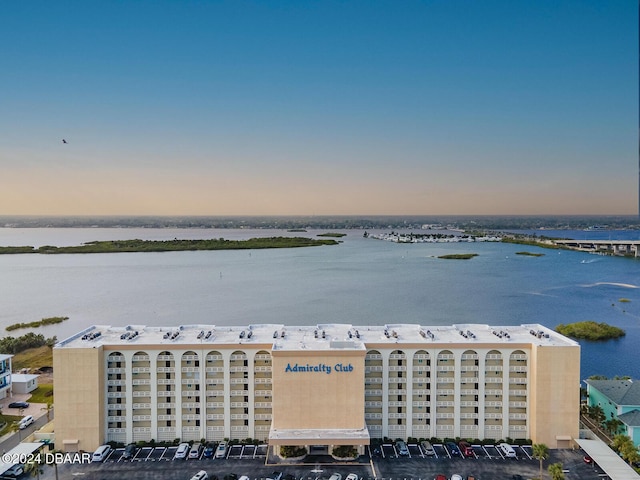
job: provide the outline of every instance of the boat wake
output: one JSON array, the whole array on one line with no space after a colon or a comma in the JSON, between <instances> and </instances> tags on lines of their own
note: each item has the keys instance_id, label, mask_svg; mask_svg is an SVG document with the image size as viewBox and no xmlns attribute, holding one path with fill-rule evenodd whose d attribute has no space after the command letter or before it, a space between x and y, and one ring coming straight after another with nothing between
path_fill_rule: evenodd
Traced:
<instances>
[{"instance_id":1,"label":"boat wake","mask_svg":"<svg viewBox=\"0 0 640 480\"><path fill-rule=\"evenodd\" d=\"M640 288L640 286L630 284L611 282L599 282L592 284L580 285L585 288L589 288L606 285L619 287L631 289L636 289Z\"/></svg>"}]
</instances>

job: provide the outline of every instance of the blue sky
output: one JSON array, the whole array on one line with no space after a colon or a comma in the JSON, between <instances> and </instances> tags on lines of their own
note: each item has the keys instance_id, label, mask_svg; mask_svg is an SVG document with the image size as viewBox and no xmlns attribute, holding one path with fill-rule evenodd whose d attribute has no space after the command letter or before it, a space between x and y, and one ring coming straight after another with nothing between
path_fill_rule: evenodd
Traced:
<instances>
[{"instance_id":1,"label":"blue sky","mask_svg":"<svg viewBox=\"0 0 640 480\"><path fill-rule=\"evenodd\" d=\"M0 214L154 214L158 215L353 214L636 214L638 205L638 6L636 1L457 0L409 1L27 1L4 3L0 8L0 99Z\"/></svg>"}]
</instances>

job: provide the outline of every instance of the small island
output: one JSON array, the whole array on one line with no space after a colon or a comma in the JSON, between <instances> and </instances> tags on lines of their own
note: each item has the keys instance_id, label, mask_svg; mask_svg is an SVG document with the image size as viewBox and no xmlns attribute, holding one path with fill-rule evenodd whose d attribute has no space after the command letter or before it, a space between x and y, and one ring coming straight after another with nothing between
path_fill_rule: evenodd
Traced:
<instances>
[{"instance_id":1,"label":"small island","mask_svg":"<svg viewBox=\"0 0 640 480\"><path fill-rule=\"evenodd\" d=\"M6 327L6 331L11 331L19 329L28 328L37 328L37 327L49 325L61 323L69 319L70 318L65 316L63 317L52 317L44 318L40 320L26 323L22 323L12 324Z\"/></svg>"},{"instance_id":2,"label":"small island","mask_svg":"<svg viewBox=\"0 0 640 480\"><path fill-rule=\"evenodd\" d=\"M625 331L617 327L611 326L605 323L599 323L592 321L584 321L568 324L560 324L556 326L555 331L563 335L573 338L594 341L599 341L619 338L620 337L625 336Z\"/></svg>"},{"instance_id":3,"label":"small island","mask_svg":"<svg viewBox=\"0 0 640 480\"><path fill-rule=\"evenodd\" d=\"M443 259L464 259L462 260L470 259L478 255L479 254L472 253L468 253L466 254L451 254L439 256L438 258Z\"/></svg>"},{"instance_id":4,"label":"small island","mask_svg":"<svg viewBox=\"0 0 640 480\"><path fill-rule=\"evenodd\" d=\"M76 254L99 253L148 252L215 250L252 249L285 248L290 248L340 244L336 241L331 239L315 239L303 237L269 237L267 238L253 238L246 240L225 240L224 238L203 240L181 240L175 239L166 241L146 240L136 239L132 240L100 241L89 242L79 246L66 246L62 247L50 246L43 246L38 248L30 247L0 247L0 254L32 253L47 254Z\"/></svg>"},{"instance_id":5,"label":"small island","mask_svg":"<svg viewBox=\"0 0 640 480\"><path fill-rule=\"evenodd\" d=\"M542 253L536 253L525 251L519 251L521 252L516 252L516 255L520 255L536 257L540 257L546 255Z\"/></svg>"},{"instance_id":6,"label":"small island","mask_svg":"<svg viewBox=\"0 0 640 480\"><path fill-rule=\"evenodd\" d=\"M344 233L330 232L325 233L319 234L316 236L321 237L329 237L340 238L346 236L346 234Z\"/></svg>"}]
</instances>

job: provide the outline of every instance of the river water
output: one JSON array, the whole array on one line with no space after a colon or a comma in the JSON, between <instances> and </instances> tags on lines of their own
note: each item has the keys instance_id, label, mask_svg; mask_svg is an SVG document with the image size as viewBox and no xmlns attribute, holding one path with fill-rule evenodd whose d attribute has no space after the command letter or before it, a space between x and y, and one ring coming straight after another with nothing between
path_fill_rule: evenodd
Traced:
<instances>
[{"instance_id":1,"label":"river water","mask_svg":"<svg viewBox=\"0 0 640 480\"><path fill-rule=\"evenodd\" d=\"M90 325L170 325L193 324L236 325L279 323L290 325L313 325L319 323L349 323L355 325L395 323L417 323L428 326L461 323L480 323L498 326L537 322L552 328L561 323L592 320L622 327L628 335L619 340L603 342L582 342L582 378L595 374L640 376L637 350L640 345L640 261L567 251L558 251L498 243L400 244L364 238L360 230L347 230L340 245L291 249L68 255L0 255L0 327L55 316L70 316L65 323L33 330L62 340ZM0 245L76 245L93 240L126 239L220 238L233 239L287 235L313 236L323 232L289 233L278 230L178 229L0 228ZM443 260L435 257L451 253L478 253L472 260ZM564 237L585 238L586 232L561 232ZM515 255L522 250L544 253L542 257ZM639 232L611 232L619 239ZM26 331L11 332L15 337ZM597 232L598 238L607 233Z\"/></svg>"}]
</instances>

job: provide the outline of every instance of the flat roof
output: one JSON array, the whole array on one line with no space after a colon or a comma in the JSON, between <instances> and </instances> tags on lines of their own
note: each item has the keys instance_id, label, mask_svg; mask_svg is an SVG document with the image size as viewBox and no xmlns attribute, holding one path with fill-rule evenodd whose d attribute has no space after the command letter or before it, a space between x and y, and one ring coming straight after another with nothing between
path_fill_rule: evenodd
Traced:
<instances>
[{"instance_id":1,"label":"flat roof","mask_svg":"<svg viewBox=\"0 0 640 480\"><path fill-rule=\"evenodd\" d=\"M27 458L31 454L41 448L45 444L42 442L24 442L19 444L1 457L4 459L11 459L14 461L8 462L0 461L0 475L4 474L8 470L15 465L21 463L17 460L21 458Z\"/></svg>"},{"instance_id":2,"label":"flat roof","mask_svg":"<svg viewBox=\"0 0 640 480\"><path fill-rule=\"evenodd\" d=\"M638 474L620 457L608 446L599 439L577 439L575 440L585 452L589 456L593 459L596 464L608 475L611 480L629 480L635 478L639 478Z\"/></svg>"},{"instance_id":3,"label":"flat roof","mask_svg":"<svg viewBox=\"0 0 640 480\"><path fill-rule=\"evenodd\" d=\"M286 445L288 444L321 445L325 445L328 441L340 444L346 442L352 442L349 444L369 444L370 440L370 436L367 428L359 429L278 429L272 427L269 433L269 441L271 444Z\"/></svg>"},{"instance_id":4,"label":"flat roof","mask_svg":"<svg viewBox=\"0 0 640 480\"><path fill-rule=\"evenodd\" d=\"M31 380L35 379L39 377L39 375L35 374L12 374L11 377L12 383L16 383L27 382Z\"/></svg>"},{"instance_id":5,"label":"flat roof","mask_svg":"<svg viewBox=\"0 0 640 480\"><path fill-rule=\"evenodd\" d=\"M524 344L554 346L579 346L577 342L539 324L525 324L517 326L492 326L484 324L457 324L446 326L424 326L417 324L388 324L376 326L360 326L334 323L311 326L291 326L280 324L257 324L245 326L189 325L159 327L155 326L133 325L122 327L94 325L56 344L54 348L93 348L97 346L146 345L173 347L183 345L244 345L248 346L269 344L273 350L314 350L347 349L363 350L367 344L383 345L406 344L424 344L425 348L432 344L451 344L458 348L464 345L491 344Z\"/></svg>"}]
</instances>

